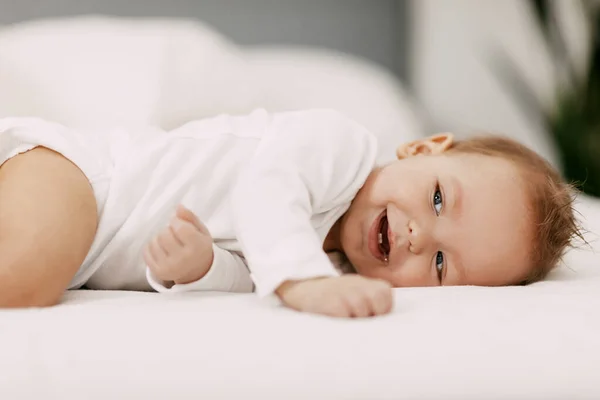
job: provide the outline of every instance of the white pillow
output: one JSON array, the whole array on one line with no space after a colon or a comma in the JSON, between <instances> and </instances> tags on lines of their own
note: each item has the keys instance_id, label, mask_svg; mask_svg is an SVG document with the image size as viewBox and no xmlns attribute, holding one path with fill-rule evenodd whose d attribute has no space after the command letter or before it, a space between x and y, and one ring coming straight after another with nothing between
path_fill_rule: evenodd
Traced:
<instances>
[{"instance_id":1,"label":"white pillow","mask_svg":"<svg viewBox=\"0 0 600 400\"><path fill-rule=\"evenodd\" d=\"M82 18L30 22L3 29L0 34L0 116L15 115L33 115L72 125L91 125L121 123L135 123L148 121L160 95L160 76L162 72L163 54L170 27L159 23L127 21L90 17Z\"/></svg>"},{"instance_id":2,"label":"white pillow","mask_svg":"<svg viewBox=\"0 0 600 400\"><path fill-rule=\"evenodd\" d=\"M71 125L94 126L153 124L170 129L192 120L224 112L242 114L262 106L272 111L317 107L335 108L373 130L381 140L381 154L384 159L393 158L395 147L401 142L419 137L422 133L410 103L399 81L388 72L365 60L324 50L280 48L244 48L237 46L210 28L198 22L172 19L133 19L94 16L29 22L0 30L0 116L17 115L34 115Z\"/></svg>"}]
</instances>

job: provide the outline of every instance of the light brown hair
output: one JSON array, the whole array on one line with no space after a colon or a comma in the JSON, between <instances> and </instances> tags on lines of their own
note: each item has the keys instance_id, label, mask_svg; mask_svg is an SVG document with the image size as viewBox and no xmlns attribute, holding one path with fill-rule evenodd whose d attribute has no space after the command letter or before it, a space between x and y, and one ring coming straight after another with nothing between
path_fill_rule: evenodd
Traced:
<instances>
[{"instance_id":1,"label":"light brown hair","mask_svg":"<svg viewBox=\"0 0 600 400\"><path fill-rule=\"evenodd\" d=\"M531 268L529 274L520 284L527 284L542 280L553 268L557 266L565 251L572 246L574 237L583 238L574 211L573 204L576 192L573 186L564 181L561 175L548 161L526 146L514 140L500 136L479 136L472 138L455 142L449 150L449 153L455 152L477 154L502 158L515 163L523 175L524 186L530 202L529 206L532 212L533 232L533 250L530 257Z\"/></svg>"}]
</instances>

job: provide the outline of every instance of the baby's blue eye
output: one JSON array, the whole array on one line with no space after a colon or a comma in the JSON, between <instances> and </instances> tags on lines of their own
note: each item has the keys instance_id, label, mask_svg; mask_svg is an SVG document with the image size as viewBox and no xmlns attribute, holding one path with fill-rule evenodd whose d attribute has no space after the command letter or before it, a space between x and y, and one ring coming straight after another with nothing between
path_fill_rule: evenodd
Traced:
<instances>
[{"instance_id":1,"label":"baby's blue eye","mask_svg":"<svg viewBox=\"0 0 600 400\"><path fill-rule=\"evenodd\" d=\"M436 185L436 189L434 193L433 200L434 209L435 209L437 215L439 215L441 212L443 205L443 201L441 192L438 185L437 187Z\"/></svg>"},{"instance_id":2,"label":"baby's blue eye","mask_svg":"<svg viewBox=\"0 0 600 400\"><path fill-rule=\"evenodd\" d=\"M441 283L442 279L442 274L444 266L444 257L442 252L440 251L438 251L436 255L436 268L438 273L438 277Z\"/></svg>"}]
</instances>

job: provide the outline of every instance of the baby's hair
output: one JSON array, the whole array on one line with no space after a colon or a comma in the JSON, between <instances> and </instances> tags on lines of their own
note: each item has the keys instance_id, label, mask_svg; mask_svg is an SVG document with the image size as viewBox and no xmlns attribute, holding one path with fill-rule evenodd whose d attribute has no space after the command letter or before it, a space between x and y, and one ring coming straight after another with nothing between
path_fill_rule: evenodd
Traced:
<instances>
[{"instance_id":1,"label":"baby's hair","mask_svg":"<svg viewBox=\"0 0 600 400\"><path fill-rule=\"evenodd\" d=\"M577 237L583 239L573 208L576 191L573 186L565 182L558 171L546 160L535 152L519 142L505 137L493 136L479 136L456 142L452 146L449 152L455 152L477 154L503 158L516 164L523 174L523 183L529 199L533 217L534 228L533 235L533 249L530 260L532 268L521 284L528 284L544 279L549 272L557 266L564 253L568 248L573 246L573 239Z\"/></svg>"}]
</instances>

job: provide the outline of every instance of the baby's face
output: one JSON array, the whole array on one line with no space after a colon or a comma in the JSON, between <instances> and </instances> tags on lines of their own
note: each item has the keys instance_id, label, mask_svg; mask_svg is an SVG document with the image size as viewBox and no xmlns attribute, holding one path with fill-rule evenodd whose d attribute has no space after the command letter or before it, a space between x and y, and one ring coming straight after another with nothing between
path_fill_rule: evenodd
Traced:
<instances>
[{"instance_id":1,"label":"baby's face","mask_svg":"<svg viewBox=\"0 0 600 400\"><path fill-rule=\"evenodd\" d=\"M374 172L359 193L341 223L341 243L344 251L359 274L386 280L396 287L451 285L469 285L492 286L514 284L525 278L529 270L528 260L531 249L531 220L528 215L525 192L519 170L509 161L488 156L456 154L420 155L396 161Z\"/></svg>"}]
</instances>

